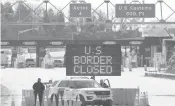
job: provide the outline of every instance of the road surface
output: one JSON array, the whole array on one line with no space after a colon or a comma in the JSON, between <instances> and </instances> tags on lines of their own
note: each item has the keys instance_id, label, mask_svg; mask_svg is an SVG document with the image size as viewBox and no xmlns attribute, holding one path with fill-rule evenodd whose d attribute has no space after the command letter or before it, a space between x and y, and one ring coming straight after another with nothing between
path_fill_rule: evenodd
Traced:
<instances>
[{"instance_id":1,"label":"road surface","mask_svg":"<svg viewBox=\"0 0 175 106\"><path fill-rule=\"evenodd\" d=\"M175 106L175 80L165 79L146 77L144 77L144 69L142 68L136 68L131 72L129 72L128 69L125 69L125 72L122 72L122 76L106 77L96 77L97 81L98 81L102 78L108 78L111 84L111 87L116 88L135 88L139 87L141 91L147 91L148 93L150 106ZM15 96L15 104L16 106L20 106L21 104L21 97L22 89L32 89L32 86L34 82L36 82L38 77L40 77L44 83L51 79L53 80L57 80L61 78L65 78L66 76L66 69L64 68L46 69L38 68L25 68L23 69L2 69L1 72L1 84L2 84L8 88ZM8 101L3 101L3 104L0 106L10 106L10 102L11 98L10 97ZM3 98L3 97L4 96L0 97Z\"/></svg>"}]
</instances>

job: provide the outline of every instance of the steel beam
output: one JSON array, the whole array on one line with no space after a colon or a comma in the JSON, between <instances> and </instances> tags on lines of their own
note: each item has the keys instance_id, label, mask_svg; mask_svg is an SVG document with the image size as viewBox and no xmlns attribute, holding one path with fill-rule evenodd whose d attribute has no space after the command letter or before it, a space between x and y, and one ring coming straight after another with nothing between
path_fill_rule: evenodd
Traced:
<instances>
[{"instance_id":1,"label":"steel beam","mask_svg":"<svg viewBox=\"0 0 175 106\"><path fill-rule=\"evenodd\" d=\"M76 23L66 22L61 22L47 23L40 22L39 24L39 22L35 23L27 22L20 22L22 23L18 22L19 23L15 22L2 22L2 26L3 24L8 25L76 25ZM127 22L124 24L130 24L130 25L134 24L132 25L137 24L163 24L161 25L170 24L175 24L175 22ZM110 23L100 22L84 22L86 23L81 23L82 25L89 24L103 24L107 25L114 24L118 24L119 25L124 23L122 22L114 22Z\"/></svg>"}]
</instances>

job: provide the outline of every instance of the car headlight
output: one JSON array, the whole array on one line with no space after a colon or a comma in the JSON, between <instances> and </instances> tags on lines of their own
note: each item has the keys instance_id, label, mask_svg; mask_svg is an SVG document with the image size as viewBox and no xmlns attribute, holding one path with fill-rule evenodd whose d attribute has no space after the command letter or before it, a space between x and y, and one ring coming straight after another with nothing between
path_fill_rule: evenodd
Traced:
<instances>
[{"instance_id":1,"label":"car headlight","mask_svg":"<svg viewBox=\"0 0 175 106\"><path fill-rule=\"evenodd\" d=\"M87 94L94 94L94 92L92 91L86 91Z\"/></svg>"},{"instance_id":2,"label":"car headlight","mask_svg":"<svg viewBox=\"0 0 175 106\"><path fill-rule=\"evenodd\" d=\"M110 93L111 97L113 97L113 92L111 90Z\"/></svg>"},{"instance_id":3,"label":"car headlight","mask_svg":"<svg viewBox=\"0 0 175 106\"><path fill-rule=\"evenodd\" d=\"M110 91L110 96L112 93L112 91Z\"/></svg>"}]
</instances>

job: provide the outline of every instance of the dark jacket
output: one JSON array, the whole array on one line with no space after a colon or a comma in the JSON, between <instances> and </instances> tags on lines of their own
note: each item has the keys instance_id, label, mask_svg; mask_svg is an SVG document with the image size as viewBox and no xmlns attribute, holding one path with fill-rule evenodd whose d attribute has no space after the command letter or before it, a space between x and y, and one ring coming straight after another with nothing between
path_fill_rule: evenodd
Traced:
<instances>
[{"instance_id":1,"label":"dark jacket","mask_svg":"<svg viewBox=\"0 0 175 106\"><path fill-rule=\"evenodd\" d=\"M42 92L46 89L45 88L44 84L40 82L36 82L33 86L33 90L36 92Z\"/></svg>"},{"instance_id":2,"label":"dark jacket","mask_svg":"<svg viewBox=\"0 0 175 106\"><path fill-rule=\"evenodd\" d=\"M109 86L105 83L100 83L100 85L104 88L108 88Z\"/></svg>"}]
</instances>

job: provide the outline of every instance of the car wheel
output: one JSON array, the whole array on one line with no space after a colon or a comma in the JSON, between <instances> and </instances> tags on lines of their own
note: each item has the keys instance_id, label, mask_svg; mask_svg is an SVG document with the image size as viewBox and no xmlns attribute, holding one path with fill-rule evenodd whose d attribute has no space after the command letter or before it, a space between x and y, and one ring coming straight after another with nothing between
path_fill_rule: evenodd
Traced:
<instances>
[{"instance_id":1,"label":"car wheel","mask_svg":"<svg viewBox=\"0 0 175 106\"><path fill-rule=\"evenodd\" d=\"M112 106L112 101L111 100L107 100L103 105L104 106Z\"/></svg>"}]
</instances>

